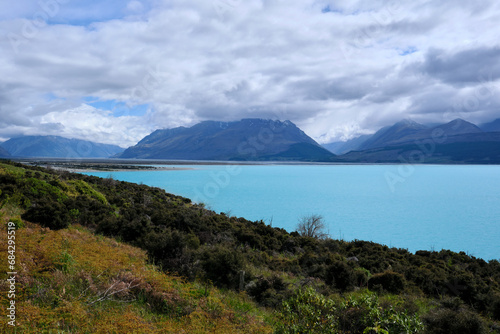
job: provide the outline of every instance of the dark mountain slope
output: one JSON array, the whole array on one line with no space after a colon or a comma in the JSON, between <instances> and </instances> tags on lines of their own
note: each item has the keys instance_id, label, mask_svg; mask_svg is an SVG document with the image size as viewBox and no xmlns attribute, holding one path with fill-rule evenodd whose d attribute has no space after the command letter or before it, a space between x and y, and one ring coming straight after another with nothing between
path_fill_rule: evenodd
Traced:
<instances>
[{"instance_id":1,"label":"dark mountain slope","mask_svg":"<svg viewBox=\"0 0 500 334\"><path fill-rule=\"evenodd\" d=\"M380 148L376 148L362 151L353 151L335 158L335 161L367 163L456 163L483 164L500 164L500 132L493 133L471 133L452 136L442 135L433 139L415 140Z\"/></svg>"},{"instance_id":2,"label":"dark mountain slope","mask_svg":"<svg viewBox=\"0 0 500 334\"><path fill-rule=\"evenodd\" d=\"M446 135L450 136L463 134L476 133L480 133L483 131L474 124L473 124L462 119L457 119L445 124L437 126L428 131L430 133L435 129L439 128L443 130Z\"/></svg>"},{"instance_id":3,"label":"dark mountain slope","mask_svg":"<svg viewBox=\"0 0 500 334\"><path fill-rule=\"evenodd\" d=\"M397 123L392 126L383 128L377 132L370 138L363 143L359 148L360 150L373 149L371 148L383 147L387 146L391 143L413 134L418 133L427 128L423 125L409 120L404 120Z\"/></svg>"},{"instance_id":4,"label":"dark mountain slope","mask_svg":"<svg viewBox=\"0 0 500 334\"><path fill-rule=\"evenodd\" d=\"M483 132L476 125L461 119L456 119L448 123L439 125L419 131L413 132L394 140L387 142L385 146L390 146L399 145L406 143L421 141L428 141L430 140L440 142L449 137L454 137L453 141L467 141L467 136L459 139L461 135L474 134L480 134Z\"/></svg>"},{"instance_id":5,"label":"dark mountain slope","mask_svg":"<svg viewBox=\"0 0 500 334\"><path fill-rule=\"evenodd\" d=\"M309 161L326 160L331 158L333 154L323 148L290 121L285 122L259 119L245 119L235 122L227 122L205 121L188 128L182 127L156 131L142 140L135 146L129 148L117 157L122 158L153 159L215 160L288 160Z\"/></svg>"}]
</instances>

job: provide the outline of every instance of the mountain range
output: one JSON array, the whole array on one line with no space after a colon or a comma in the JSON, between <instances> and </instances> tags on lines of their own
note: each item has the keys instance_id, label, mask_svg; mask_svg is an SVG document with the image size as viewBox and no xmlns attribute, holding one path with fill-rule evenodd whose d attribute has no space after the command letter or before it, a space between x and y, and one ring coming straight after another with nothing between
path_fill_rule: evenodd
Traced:
<instances>
[{"instance_id":1,"label":"mountain range","mask_svg":"<svg viewBox=\"0 0 500 334\"><path fill-rule=\"evenodd\" d=\"M290 121L280 121L257 119L244 119L240 121L230 122L205 121L188 128L182 127L170 129L158 130L147 136L136 145L115 156L119 158L150 159L208 160L233 161L327 161L335 156L321 146Z\"/></svg>"},{"instance_id":2,"label":"mountain range","mask_svg":"<svg viewBox=\"0 0 500 334\"><path fill-rule=\"evenodd\" d=\"M8 153L7 157L33 157L68 158L72 159L77 158L108 158L123 151L123 148L114 145L110 145L75 139L70 139L58 136L24 136L10 139L5 142L0 144L0 147ZM3 153L0 150L0 155Z\"/></svg>"},{"instance_id":3,"label":"mountain range","mask_svg":"<svg viewBox=\"0 0 500 334\"><path fill-rule=\"evenodd\" d=\"M496 131L500 124L499 120L484 125L480 127L461 119L457 119L448 123L430 127L408 120L401 121L391 126L383 128L371 136L365 136L343 143L344 147L351 147L350 151L338 156L334 160L340 162L383 163L500 163L500 130ZM332 142L328 147L342 147L342 146ZM495 131L483 131L491 129Z\"/></svg>"},{"instance_id":4,"label":"mountain range","mask_svg":"<svg viewBox=\"0 0 500 334\"><path fill-rule=\"evenodd\" d=\"M404 120L383 128L372 135L364 135L345 142L337 142L320 145L291 122L259 119L244 119L234 122L205 121L190 127L181 127L157 130L145 137L135 145L125 150L116 146L54 136L29 136L14 138L0 144L0 157L102 158L143 159L199 160L226 161L295 161L361 163L449 163L500 164L500 119L479 126L458 118L446 124L434 125L423 125L410 120Z\"/></svg>"}]
</instances>

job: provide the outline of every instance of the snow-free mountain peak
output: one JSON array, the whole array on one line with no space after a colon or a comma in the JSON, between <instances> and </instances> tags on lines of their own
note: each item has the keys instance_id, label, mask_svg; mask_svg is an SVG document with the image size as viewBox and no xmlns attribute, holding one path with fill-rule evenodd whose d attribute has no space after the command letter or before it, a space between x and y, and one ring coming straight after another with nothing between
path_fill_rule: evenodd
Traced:
<instances>
[{"instance_id":1,"label":"snow-free mountain peak","mask_svg":"<svg viewBox=\"0 0 500 334\"><path fill-rule=\"evenodd\" d=\"M282 121L259 119L243 119L235 122L204 121L188 128L186 127L158 130L147 136L135 145L116 157L123 158L152 159L208 160L244 160L255 161L259 160L302 161L322 161L330 159L334 155L322 147L290 121Z\"/></svg>"}]
</instances>

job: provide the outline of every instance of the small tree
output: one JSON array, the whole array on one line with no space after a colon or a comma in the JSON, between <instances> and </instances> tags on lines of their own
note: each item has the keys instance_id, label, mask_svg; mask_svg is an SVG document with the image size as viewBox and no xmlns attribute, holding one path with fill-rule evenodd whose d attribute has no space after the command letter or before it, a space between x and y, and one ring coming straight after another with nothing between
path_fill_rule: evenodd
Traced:
<instances>
[{"instance_id":1,"label":"small tree","mask_svg":"<svg viewBox=\"0 0 500 334\"><path fill-rule=\"evenodd\" d=\"M301 217L297 226L297 232L302 236L312 237L318 239L324 239L328 237L328 235L325 231L326 226L323 219L322 215L311 214L313 215L305 216Z\"/></svg>"}]
</instances>

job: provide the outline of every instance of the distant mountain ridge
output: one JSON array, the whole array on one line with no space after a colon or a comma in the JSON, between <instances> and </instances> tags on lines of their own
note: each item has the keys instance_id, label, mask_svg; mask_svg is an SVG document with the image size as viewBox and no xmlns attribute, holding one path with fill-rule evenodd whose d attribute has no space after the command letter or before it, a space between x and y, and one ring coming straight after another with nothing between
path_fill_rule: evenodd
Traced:
<instances>
[{"instance_id":1,"label":"distant mountain ridge","mask_svg":"<svg viewBox=\"0 0 500 334\"><path fill-rule=\"evenodd\" d=\"M335 143L324 144L323 146L330 149L333 152L339 154L344 154L353 151L358 151L387 146L404 138L423 131L427 129L426 126L415 122L411 120L406 119L401 121L400 121L391 126L387 126L380 129L375 133L371 135L364 135L352 139L342 143L337 142Z\"/></svg>"},{"instance_id":2,"label":"distant mountain ridge","mask_svg":"<svg viewBox=\"0 0 500 334\"><path fill-rule=\"evenodd\" d=\"M399 122L385 130L376 140L372 141L371 139L365 142L359 149L370 149L397 145L414 141L429 139L431 139L436 136L447 136L447 137L473 133L482 133L482 130L475 125L462 119L457 119L447 123L429 128L421 124L405 121ZM378 132L373 136L376 137Z\"/></svg>"},{"instance_id":3,"label":"distant mountain ridge","mask_svg":"<svg viewBox=\"0 0 500 334\"><path fill-rule=\"evenodd\" d=\"M76 139L70 139L58 136L22 136L24 137L13 138L1 144L0 146L8 152L13 157L33 157L56 158L108 158L122 152L124 149L118 146L98 143Z\"/></svg>"},{"instance_id":4,"label":"distant mountain ridge","mask_svg":"<svg viewBox=\"0 0 500 334\"><path fill-rule=\"evenodd\" d=\"M352 151L358 151L396 145L406 142L421 140L432 137L435 131L441 132L448 136L452 136L471 133L483 133L482 127L494 129L497 124L500 128L500 119L491 123L485 124L480 128L474 124L461 119L456 119L448 123L431 126L423 125L410 120L403 120L391 126L387 126L382 128L372 135L363 135L344 142L335 142L322 145L337 154L343 154Z\"/></svg>"},{"instance_id":5,"label":"distant mountain ridge","mask_svg":"<svg viewBox=\"0 0 500 334\"><path fill-rule=\"evenodd\" d=\"M336 161L371 163L492 163L500 163L500 132L485 132L475 125L462 119L457 119L448 123L428 128L418 123L405 121L399 122L392 126L381 129L356 149L334 159Z\"/></svg>"},{"instance_id":6,"label":"distant mountain ridge","mask_svg":"<svg viewBox=\"0 0 500 334\"><path fill-rule=\"evenodd\" d=\"M500 132L500 118L497 119L491 122L484 124L483 124L480 126L481 130L482 130L486 132Z\"/></svg>"},{"instance_id":7,"label":"distant mountain ridge","mask_svg":"<svg viewBox=\"0 0 500 334\"><path fill-rule=\"evenodd\" d=\"M426 129L427 128L423 125L410 120L403 120L389 127L383 128L377 132L370 138L363 143L359 148L360 150L386 146L392 142L397 141Z\"/></svg>"},{"instance_id":8,"label":"distant mountain ridge","mask_svg":"<svg viewBox=\"0 0 500 334\"><path fill-rule=\"evenodd\" d=\"M331 152L338 155L344 154L354 150L357 150L365 141L369 139L372 135L362 135L349 140L348 140L344 142L335 142L327 144L323 144L322 146L329 150Z\"/></svg>"},{"instance_id":9,"label":"distant mountain ridge","mask_svg":"<svg viewBox=\"0 0 500 334\"><path fill-rule=\"evenodd\" d=\"M205 121L188 128L184 127L169 129L157 130L144 138L136 145L129 148L115 157L120 158L153 159L204 160L213 160L236 161L244 160L255 161L326 161L334 157L332 153L322 147L290 121L279 121L259 119L244 119L240 121L230 122Z\"/></svg>"}]
</instances>

